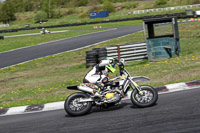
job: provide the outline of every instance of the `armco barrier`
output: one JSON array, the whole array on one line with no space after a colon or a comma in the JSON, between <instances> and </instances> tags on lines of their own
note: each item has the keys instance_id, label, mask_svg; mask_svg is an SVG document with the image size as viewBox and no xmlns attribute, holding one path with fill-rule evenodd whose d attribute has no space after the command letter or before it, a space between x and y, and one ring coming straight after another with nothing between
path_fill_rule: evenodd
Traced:
<instances>
[{"instance_id":1,"label":"armco barrier","mask_svg":"<svg viewBox=\"0 0 200 133\"><path fill-rule=\"evenodd\" d=\"M200 4L194 4L196 5L191 5L179 6L173 7L159 8L153 9L139 10L133 11L133 14L147 13L152 12L166 11L173 10L184 9L199 8L200 6Z\"/></svg>"},{"instance_id":2,"label":"armco barrier","mask_svg":"<svg viewBox=\"0 0 200 133\"><path fill-rule=\"evenodd\" d=\"M106 48L95 48L90 51L86 51L86 68L91 67L89 66L94 66L99 63L99 61L107 57L107 52Z\"/></svg>"},{"instance_id":3,"label":"armco barrier","mask_svg":"<svg viewBox=\"0 0 200 133\"><path fill-rule=\"evenodd\" d=\"M110 47L106 47L107 51L107 57L119 58L123 58L126 60L124 61L134 60L138 60L147 58L147 48L146 43L131 43L133 44L128 43L130 44L121 45Z\"/></svg>"},{"instance_id":4,"label":"armco barrier","mask_svg":"<svg viewBox=\"0 0 200 133\"><path fill-rule=\"evenodd\" d=\"M119 58L123 58L126 60L124 61L137 60L146 59L147 57L147 48L146 43L130 43L123 45L119 45L103 48L96 48L90 51L87 51L86 54L86 66L87 68L91 66L95 66L99 61L107 57Z\"/></svg>"}]
</instances>

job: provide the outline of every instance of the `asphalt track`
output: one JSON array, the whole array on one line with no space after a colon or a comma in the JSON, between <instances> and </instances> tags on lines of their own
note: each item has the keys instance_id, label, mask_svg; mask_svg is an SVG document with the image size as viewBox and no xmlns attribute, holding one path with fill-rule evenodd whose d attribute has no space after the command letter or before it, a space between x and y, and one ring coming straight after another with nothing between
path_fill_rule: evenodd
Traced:
<instances>
[{"instance_id":1,"label":"asphalt track","mask_svg":"<svg viewBox=\"0 0 200 133\"><path fill-rule=\"evenodd\" d=\"M126 35L136 32L140 31L143 29L141 25L137 25L139 26L134 26L120 27L112 30L100 32L95 33L71 38L59 40L41 44L24 48L18 49L11 51L0 53L0 68L2 68L25 62L38 58L46 56L64 52L80 48L92 45L93 44L97 44L97 43L112 39Z\"/></svg>"},{"instance_id":2,"label":"asphalt track","mask_svg":"<svg viewBox=\"0 0 200 133\"><path fill-rule=\"evenodd\" d=\"M122 132L131 133L187 133L200 132L200 103L199 105L200 98L199 96L200 92L200 88L196 89L171 93L159 95L159 99L157 105L152 107L146 108L135 108L129 100L124 101L119 107L108 109L103 109L93 108L93 111L87 115L79 117L71 117L67 115L64 110L50 111L40 113L22 114L24 115L6 116L0 117L0 132L3 133L68 133L118 133Z\"/></svg>"}]
</instances>

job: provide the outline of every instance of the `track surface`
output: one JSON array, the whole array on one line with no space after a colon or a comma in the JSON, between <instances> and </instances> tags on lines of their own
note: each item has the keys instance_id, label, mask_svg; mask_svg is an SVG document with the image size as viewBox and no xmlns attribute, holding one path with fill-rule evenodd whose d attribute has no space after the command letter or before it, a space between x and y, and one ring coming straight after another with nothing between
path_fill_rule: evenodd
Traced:
<instances>
[{"instance_id":1,"label":"track surface","mask_svg":"<svg viewBox=\"0 0 200 133\"><path fill-rule=\"evenodd\" d=\"M133 133L185 133L200 132L200 103L199 105L200 97L200 88L196 89L159 95L158 105L148 108L135 108L129 100L125 101L118 107L107 110L102 110L95 108L93 110L90 114L84 116L78 117L71 117L67 115L64 110L50 111L46 112L29 114L10 116L6 116L0 117L0 132L5 133L29 133L27 132L36 133L103 133L118 133L120 132Z\"/></svg>"},{"instance_id":2,"label":"track surface","mask_svg":"<svg viewBox=\"0 0 200 133\"><path fill-rule=\"evenodd\" d=\"M42 57L59 53L72 50L79 48L84 47L97 43L104 41L122 36L143 30L141 25L138 26L134 26L122 27L117 28L114 30L112 30L101 32L85 35L80 36L67 39L63 39L58 41L50 42L39 45L32 46L24 48L6 52L0 53L0 68L2 68L13 65L17 64L31 60Z\"/></svg>"}]
</instances>

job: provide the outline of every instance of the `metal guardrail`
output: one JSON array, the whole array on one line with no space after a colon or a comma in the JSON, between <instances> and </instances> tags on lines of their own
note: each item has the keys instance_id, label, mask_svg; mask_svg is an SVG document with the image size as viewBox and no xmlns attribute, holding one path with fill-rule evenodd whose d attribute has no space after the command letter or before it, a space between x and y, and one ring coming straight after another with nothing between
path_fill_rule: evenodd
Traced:
<instances>
[{"instance_id":1,"label":"metal guardrail","mask_svg":"<svg viewBox=\"0 0 200 133\"><path fill-rule=\"evenodd\" d=\"M133 11L133 14L147 13L152 12L165 11L172 10L185 9L197 7L200 7L200 4L194 4L196 5L191 5L179 6L173 7L159 8L153 9L139 10Z\"/></svg>"},{"instance_id":2,"label":"metal guardrail","mask_svg":"<svg viewBox=\"0 0 200 133\"><path fill-rule=\"evenodd\" d=\"M146 43L137 43L133 44L130 44L120 45L108 47L106 47L107 53L107 57L119 58L123 58L127 61L132 60L137 60L146 59L147 57L147 48Z\"/></svg>"},{"instance_id":3,"label":"metal guardrail","mask_svg":"<svg viewBox=\"0 0 200 133\"><path fill-rule=\"evenodd\" d=\"M9 27L11 25L7 24L1 24L0 27Z\"/></svg>"},{"instance_id":4,"label":"metal guardrail","mask_svg":"<svg viewBox=\"0 0 200 133\"><path fill-rule=\"evenodd\" d=\"M99 61L106 58L107 57L119 58L123 58L127 61L133 60L137 60L146 59L147 57L147 48L146 43L131 43L123 45L119 45L103 48L95 48L90 51L86 51L86 68L91 67L89 66L94 66L99 63Z\"/></svg>"}]
</instances>

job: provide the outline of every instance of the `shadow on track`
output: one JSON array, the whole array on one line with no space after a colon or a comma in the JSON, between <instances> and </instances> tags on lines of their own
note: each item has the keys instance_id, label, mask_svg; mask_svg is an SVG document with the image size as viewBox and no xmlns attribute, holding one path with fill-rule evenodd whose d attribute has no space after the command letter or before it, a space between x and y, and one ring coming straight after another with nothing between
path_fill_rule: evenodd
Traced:
<instances>
[{"instance_id":1,"label":"shadow on track","mask_svg":"<svg viewBox=\"0 0 200 133\"><path fill-rule=\"evenodd\" d=\"M125 107L126 106L130 106L131 109L133 104L128 102L123 102L120 104L111 106L107 108L103 108L102 106L102 108L98 107L93 107L89 113L85 115L87 115L95 113L102 112L107 111L105 112L110 111L112 111L121 109ZM65 117L73 117L71 116L67 114L66 113Z\"/></svg>"}]
</instances>

